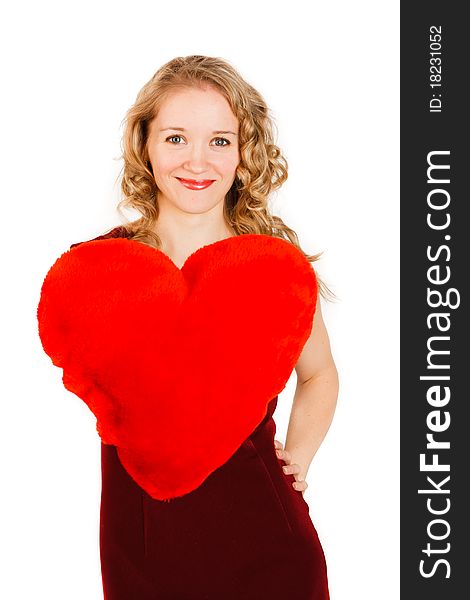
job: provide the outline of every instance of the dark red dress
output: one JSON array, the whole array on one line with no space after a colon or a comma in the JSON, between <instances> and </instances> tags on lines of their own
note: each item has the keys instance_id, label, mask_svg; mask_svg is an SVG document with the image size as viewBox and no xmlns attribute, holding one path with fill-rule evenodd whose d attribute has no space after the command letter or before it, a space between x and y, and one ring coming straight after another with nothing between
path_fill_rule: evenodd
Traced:
<instances>
[{"instance_id":1,"label":"dark red dress","mask_svg":"<svg viewBox=\"0 0 470 600\"><path fill-rule=\"evenodd\" d=\"M104 600L329 600L327 570L323 551L302 493L292 487L295 477L282 472L283 461L276 457L274 442L276 427L273 416L277 403L277 396L270 401L265 418L225 464L216 469L196 490L167 502L154 499L133 480L121 464L115 446L102 443L102 488L100 518L100 547ZM96 239L123 236L125 231L120 227Z\"/></svg>"}]
</instances>

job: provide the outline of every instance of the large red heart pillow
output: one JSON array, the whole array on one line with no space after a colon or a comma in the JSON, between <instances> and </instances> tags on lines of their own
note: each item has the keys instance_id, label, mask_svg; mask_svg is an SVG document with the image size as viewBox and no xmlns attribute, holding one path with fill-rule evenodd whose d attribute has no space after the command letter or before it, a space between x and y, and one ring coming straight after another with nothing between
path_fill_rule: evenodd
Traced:
<instances>
[{"instance_id":1,"label":"large red heart pillow","mask_svg":"<svg viewBox=\"0 0 470 600\"><path fill-rule=\"evenodd\" d=\"M243 234L203 246L190 255L180 270L164 252L129 238L97 239L78 244L61 255L49 270L43 282L37 313L41 343L54 365L63 368L63 386L85 401L97 419L97 430L103 443L116 445L120 460L131 477L155 499L166 500L190 493L231 456L264 418L269 401L284 389L312 328L317 299L317 281L313 267L302 253L286 240L261 234Z\"/></svg>"}]
</instances>

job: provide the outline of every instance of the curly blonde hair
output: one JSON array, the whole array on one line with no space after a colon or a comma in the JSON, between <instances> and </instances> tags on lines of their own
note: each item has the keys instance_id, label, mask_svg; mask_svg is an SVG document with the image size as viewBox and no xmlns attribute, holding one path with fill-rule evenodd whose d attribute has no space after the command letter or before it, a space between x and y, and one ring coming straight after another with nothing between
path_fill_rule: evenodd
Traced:
<instances>
[{"instance_id":1,"label":"curly blonde hair","mask_svg":"<svg viewBox=\"0 0 470 600\"><path fill-rule=\"evenodd\" d=\"M161 241L154 229L159 213L156 184L149 159L147 145L149 126L164 101L171 93L193 87L204 89L210 86L225 97L239 123L239 144L240 160L233 185L225 197L223 215L228 228L236 235L251 233L264 234L286 239L298 248L311 263L318 260L323 252L310 256L301 249L297 234L283 222L281 218L270 213L268 203L269 195L284 183L288 176L288 165L279 148L274 142L273 130L275 125L265 101L258 91L245 81L237 71L226 61L218 57L193 55L172 59L161 67L143 87L123 120L124 130L121 144L123 164L121 185L122 197L116 209L126 221L122 208L136 209L143 216L134 222L123 222L127 237L157 248L161 248ZM320 294L327 300L334 299L335 295L317 274Z\"/></svg>"}]
</instances>

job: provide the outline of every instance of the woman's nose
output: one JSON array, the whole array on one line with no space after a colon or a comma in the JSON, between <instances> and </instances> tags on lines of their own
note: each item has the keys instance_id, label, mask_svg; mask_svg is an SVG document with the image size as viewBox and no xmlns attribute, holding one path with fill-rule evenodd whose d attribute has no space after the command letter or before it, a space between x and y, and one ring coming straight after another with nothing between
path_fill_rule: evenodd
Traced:
<instances>
[{"instance_id":1,"label":"woman's nose","mask_svg":"<svg viewBox=\"0 0 470 600\"><path fill-rule=\"evenodd\" d=\"M207 165L209 164L208 149L205 148L203 144L192 144L188 149L187 157L185 163L185 167L191 170L196 171L203 171L207 169Z\"/></svg>"}]
</instances>

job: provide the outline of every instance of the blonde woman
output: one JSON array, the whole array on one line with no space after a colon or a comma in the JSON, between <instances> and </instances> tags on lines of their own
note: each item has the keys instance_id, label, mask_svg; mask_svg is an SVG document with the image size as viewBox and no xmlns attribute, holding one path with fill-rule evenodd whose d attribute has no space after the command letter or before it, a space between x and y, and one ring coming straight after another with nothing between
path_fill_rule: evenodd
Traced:
<instances>
[{"instance_id":1,"label":"blonde woman","mask_svg":"<svg viewBox=\"0 0 470 600\"><path fill-rule=\"evenodd\" d=\"M45 278L38 308L39 331L45 351L63 371L64 386L84 400L95 415L102 444L102 482L100 544L104 593L107 600L251 600L269 599L328 600L327 564L304 497L307 470L330 425L338 393L338 378L319 301L332 295L310 264L319 258L302 252L295 232L268 210L268 198L287 178L287 164L273 138L273 123L264 99L226 60L202 56L178 57L162 66L141 90L125 118L121 207L133 208L142 215L88 241L76 243L56 261ZM297 384L285 446L274 439L276 427L273 419L278 397L295 367Z\"/></svg>"}]
</instances>

